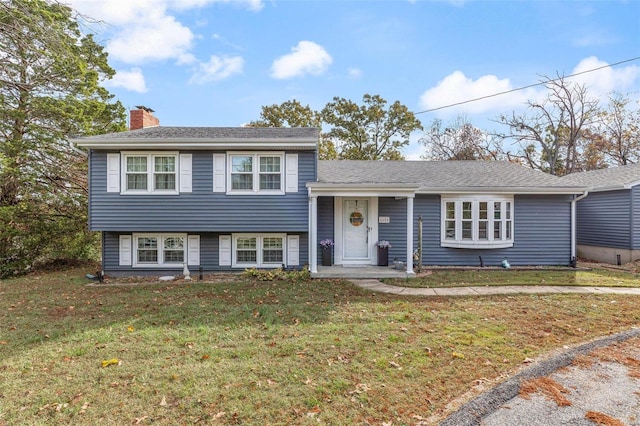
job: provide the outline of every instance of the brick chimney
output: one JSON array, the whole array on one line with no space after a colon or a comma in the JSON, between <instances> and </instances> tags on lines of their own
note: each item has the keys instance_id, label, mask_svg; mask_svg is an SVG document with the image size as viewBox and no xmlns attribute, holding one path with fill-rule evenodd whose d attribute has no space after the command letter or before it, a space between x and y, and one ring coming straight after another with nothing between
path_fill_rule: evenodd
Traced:
<instances>
[{"instance_id":1,"label":"brick chimney","mask_svg":"<svg viewBox=\"0 0 640 426\"><path fill-rule=\"evenodd\" d=\"M159 126L159 119L153 115L154 110L144 106L136 106L137 109L130 111L130 130L134 130L141 129L149 127Z\"/></svg>"}]
</instances>

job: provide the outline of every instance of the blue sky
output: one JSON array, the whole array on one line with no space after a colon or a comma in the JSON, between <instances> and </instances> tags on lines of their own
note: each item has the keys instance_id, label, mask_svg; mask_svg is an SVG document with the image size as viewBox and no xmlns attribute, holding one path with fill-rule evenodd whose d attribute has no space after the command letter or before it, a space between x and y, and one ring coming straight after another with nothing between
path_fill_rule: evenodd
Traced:
<instances>
[{"instance_id":1,"label":"blue sky","mask_svg":"<svg viewBox=\"0 0 640 426\"><path fill-rule=\"evenodd\" d=\"M361 1L287 0L65 0L80 12L104 23L89 26L109 52L110 63L118 75L105 84L128 109L142 104L155 110L162 126L238 126L259 118L261 107L294 99L319 110L336 96L360 103L365 93L380 95L390 103L398 100L415 113L536 83L544 76L566 75L612 64L640 56L640 1L491 1L457 0L446 1L394 0ZM500 127L492 121L500 114L521 109L525 101L544 95L539 86L482 101L416 115L426 128L436 117L448 122L463 113L474 125L489 131ZM576 77L575 81L588 86L590 95L604 99L614 90L640 100L640 60L636 60ZM405 152L408 158L417 158L422 151L417 132Z\"/></svg>"}]
</instances>

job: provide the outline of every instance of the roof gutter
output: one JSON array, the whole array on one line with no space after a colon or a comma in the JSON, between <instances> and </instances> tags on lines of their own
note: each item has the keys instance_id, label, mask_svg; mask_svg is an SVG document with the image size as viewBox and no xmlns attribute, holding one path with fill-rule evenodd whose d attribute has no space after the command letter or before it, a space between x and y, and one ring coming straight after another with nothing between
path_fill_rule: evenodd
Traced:
<instances>
[{"instance_id":1,"label":"roof gutter","mask_svg":"<svg viewBox=\"0 0 640 426\"><path fill-rule=\"evenodd\" d=\"M470 187L440 187L438 188L431 188L427 190L422 189L417 191L417 194L458 194L496 194L500 193L509 194L545 194L572 195L581 194L586 190L585 187L559 187L555 188L551 187Z\"/></svg>"},{"instance_id":2,"label":"roof gutter","mask_svg":"<svg viewBox=\"0 0 640 426\"><path fill-rule=\"evenodd\" d=\"M589 191L584 191L582 194L576 197L571 200L571 260L572 264L577 259L576 246L577 242L576 233L576 208L577 202L585 198L589 193Z\"/></svg>"},{"instance_id":3,"label":"roof gutter","mask_svg":"<svg viewBox=\"0 0 640 426\"><path fill-rule=\"evenodd\" d=\"M217 139L207 138L120 138L102 139L79 138L69 140L78 146L95 149L161 149L174 148L178 147L182 149L218 149L223 146L226 149L248 149L259 148L263 149L276 148L280 149L284 148L299 149L315 149L317 145L317 140L310 138L304 138L292 140L288 140L268 138L221 138Z\"/></svg>"}]
</instances>

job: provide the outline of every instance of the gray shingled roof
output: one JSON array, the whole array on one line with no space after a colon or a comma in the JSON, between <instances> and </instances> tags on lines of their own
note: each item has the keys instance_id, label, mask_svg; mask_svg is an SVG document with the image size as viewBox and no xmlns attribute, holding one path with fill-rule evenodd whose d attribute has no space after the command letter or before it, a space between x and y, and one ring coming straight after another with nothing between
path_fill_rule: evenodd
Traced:
<instances>
[{"instance_id":1,"label":"gray shingled roof","mask_svg":"<svg viewBox=\"0 0 640 426\"><path fill-rule=\"evenodd\" d=\"M634 186L640 183L640 164L630 165L584 172L573 173L562 178L562 180L570 184L585 186L596 190L617 189L629 188L630 186Z\"/></svg>"},{"instance_id":2,"label":"gray shingled roof","mask_svg":"<svg viewBox=\"0 0 640 426\"><path fill-rule=\"evenodd\" d=\"M317 128L275 128L253 127L178 127L156 126L137 130L100 135L76 139L76 141L98 141L152 139L204 139L208 140L249 139L317 139L319 131Z\"/></svg>"},{"instance_id":3,"label":"gray shingled roof","mask_svg":"<svg viewBox=\"0 0 640 426\"><path fill-rule=\"evenodd\" d=\"M524 190L551 190L555 192L563 191L579 193L583 190L581 185L568 183L560 178L513 163L497 161L360 161L336 160L338 161L319 161L319 183L348 184L416 184L420 186L419 191L429 191L461 189L468 190L502 190L507 191L511 189Z\"/></svg>"}]
</instances>

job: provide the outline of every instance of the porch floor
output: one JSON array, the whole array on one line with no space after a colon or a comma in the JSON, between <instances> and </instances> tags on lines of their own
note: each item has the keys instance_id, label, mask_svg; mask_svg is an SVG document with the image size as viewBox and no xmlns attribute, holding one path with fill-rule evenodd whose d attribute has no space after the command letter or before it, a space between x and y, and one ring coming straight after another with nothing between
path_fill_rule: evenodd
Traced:
<instances>
[{"instance_id":1,"label":"porch floor","mask_svg":"<svg viewBox=\"0 0 640 426\"><path fill-rule=\"evenodd\" d=\"M368 265L350 266L334 265L332 266L317 266L318 272L312 275L312 278L329 279L339 279L337 278L354 279L381 278L406 278L407 274L405 270L400 270L389 267Z\"/></svg>"}]
</instances>

